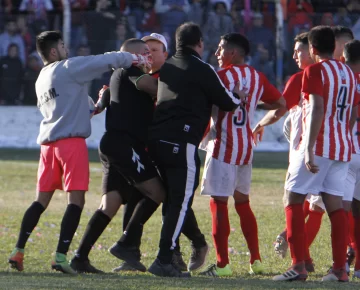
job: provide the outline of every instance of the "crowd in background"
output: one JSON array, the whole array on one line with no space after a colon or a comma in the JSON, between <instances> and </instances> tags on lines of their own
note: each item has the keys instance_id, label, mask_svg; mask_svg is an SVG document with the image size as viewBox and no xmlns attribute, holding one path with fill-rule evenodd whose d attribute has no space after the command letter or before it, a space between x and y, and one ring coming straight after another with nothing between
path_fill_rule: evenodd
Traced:
<instances>
[{"instance_id":1,"label":"crowd in background","mask_svg":"<svg viewBox=\"0 0 360 290\"><path fill-rule=\"evenodd\" d=\"M203 59L217 68L215 52L221 35L230 32L238 32L247 36L252 45L248 63L265 74L272 83L279 86L275 76L276 52L276 9L274 0L69 0L71 7L71 21L70 56L82 56L102 53L119 49L124 40L133 37L139 38L153 32L162 33L169 42L170 56L174 51L174 34L178 25L186 21L192 21L199 24L203 29L205 48ZM36 52L35 37L39 32L46 30L63 30L63 9L61 0L0 0L0 105L36 105L36 97L34 85L42 65L41 60ZM283 84L289 76L298 70L292 59L293 38L297 34L319 24L330 25L342 25L352 28L356 38L360 40L360 0L281 0L284 21L283 34ZM92 97L97 98L97 92L103 85L108 83L111 71L89 85L89 92Z\"/></svg>"}]
</instances>

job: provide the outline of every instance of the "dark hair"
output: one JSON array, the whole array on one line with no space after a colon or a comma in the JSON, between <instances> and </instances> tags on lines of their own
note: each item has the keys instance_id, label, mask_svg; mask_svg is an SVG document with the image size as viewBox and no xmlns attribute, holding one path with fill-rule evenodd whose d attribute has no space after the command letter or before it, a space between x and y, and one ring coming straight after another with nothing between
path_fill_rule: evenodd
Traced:
<instances>
[{"instance_id":1,"label":"dark hair","mask_svg":"<svg viewBox=\"0 0 360 290\"><path fill-rule=\"evenodd\" d=\"M344 53L345 61L351 63L355 64L360 62L360 40L353 40L348 42L347 42L344 47Z\"/></svg>"},{"instance_id":2,"label":"dark hair","mask_svg":"<svg viewBox=\"0 0 360 290\"><path fill-rule=\"evenodd\" d=\"M51 49L57 47L58 42L63 39L60 31L45 31L41 33L36 37L36 47L37 51L43 59L47 60L49 56L50 52Z\"/></svg>"},{"instance_id":3,"label":"dark hair","mask_svg":"<svg viewBox=\"0 0 360 290\"><path fill-rule=\"evenodd\" d=\"M295 43L298 42L302 44L308 45L309 44L308 37L308 32L304 32L302 33L301 33L295 36L294 41Z\"/></svg>"},{"instance_id":4,"label":"dark hair","mask_svg":"<svg viewBox=\"0 0 360 290\"><path fill-rule=\"evenodd\" d=\"M145 44L145 42L143 40L135 38L132 38L127 40L122 44L121 49L122 50L126 51L130 49L130 47L136 44L143 43L141 44Z\"/></svg>"},{"instance_id":5,"label":"dark hair","mask_svg":"<svg viewBox=\"0 0 360 290\"><path fill-rule=\"evenodd\" d=\"M225 41L228 44L235 46L241 50L245 57L246 56L250 53L250 44L247 38L241 34L239 33L229 33L222 36L221 35L221 39Z\"/></svg>"},{"instance_id":6,"label":"dark hair","mask_svg":"<svg viewBox=\"0 0 360 290\"><path fill-rule=\"evenodd\" d=\"M308 34L308 38L309 42L313 47L317 49L320 54L333 54L335 49L335 36L333 31L330 26L317 26L313 28L312 28Z\"/></svg>"},{"instance_id":7,"label":"dark hair","mask_svg":"<svg viewBox=\"0 0 360 290\"><path fill-rule=\"evenodd\" d=\"M334 31L335 38L338 38L342 37L347 36L351 39L354 39L354 37L353 33L351 29L347 27L338 25L339 26L336 26L332 27L333 33Z\"/></svg>"},{"instance_id":8,"label":"dark hair","mask_svg":"<svg viewBox=\"0 0 360 290\"><path fill-rule=\"evenodd\" d=\"M175 37L176 41L176 47L177 49L183 47L190 46L194 46L198 44L202 39L202 33L200 27L196 24L192 22L186 22L178 27L176 31Z\"/></svg>"}]
</instances>

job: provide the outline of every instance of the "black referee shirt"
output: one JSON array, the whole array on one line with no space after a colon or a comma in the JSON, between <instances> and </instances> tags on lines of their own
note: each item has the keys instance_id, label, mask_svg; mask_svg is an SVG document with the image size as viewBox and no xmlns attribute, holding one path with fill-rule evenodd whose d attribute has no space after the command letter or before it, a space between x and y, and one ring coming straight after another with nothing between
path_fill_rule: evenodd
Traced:
<instances>
[{"instance_id":1,"label":"black referee shirt","mask_svg":"<svg viewBox=\"0 0 360 290\"><path fill-rule=\"evenodd\" d=\"M232 111L240 104L240 100L225 88L214 69L208 64L202 61L199 55L193 50L189 48L184 48L177 51L175 55L164 63L160 71L157 100L157 104L149 136L150 140L160 140L190 143L196 146L198 146L202 139L211 116L212 105L217 105L222 111Z\"/></svg>"},{"instance_id":2,"label":"black referee shirt","mask_svg":"<svg viewBox=\"0 0 360 290\"><path fill-rule=\"evenodd\" d=\"M106 114L106 130L109 132L123 132L128 134L142 143L147 144L148 129L153 117L154 103L150 95L137 89L134 82L144 73L137 67L131 67L127 69L118 69L113 72L110 81L110 104L107 109Z\"/></svg>"}]
</instances>

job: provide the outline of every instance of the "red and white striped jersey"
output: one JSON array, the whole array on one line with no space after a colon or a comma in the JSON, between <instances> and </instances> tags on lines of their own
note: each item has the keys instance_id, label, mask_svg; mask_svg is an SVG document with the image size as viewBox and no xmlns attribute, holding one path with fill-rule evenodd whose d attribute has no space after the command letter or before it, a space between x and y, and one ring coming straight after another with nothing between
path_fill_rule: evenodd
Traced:
<instances>
[{"instance_id":1,"label":"red and white striped jersey","mask_svg":"<svg viewBox=\"0 0 360 290\"><path fill-rule=\"evenodd\" d=\"M353 128L352 136L353 144L353 154L360 154L360 106L358 103L357 110L358 116L356 120L355 124ZM357 85L356 90L357 90L357 94L360 95L360 73L357 73L356 76L357 81Z\"/></svg>"},{"instance_id":2,"label":"red and white striped jersey","mask_svg":"<svg viewBox=\"0 0 360 290\"><path fill-rule=\"evenodd\" d=\"M287 109L289 110L290 120L291 120L290 141L289 160L291 163L291 156L293 151L297 149L301 138L302 130L302 111L301 107L302 103L302 92L301 94L303 73L301 70L301 72L294 74L288 81L283 92L283 96L286 102Z\"/></svg>"},{"instance_id":3,"label":"red and white striped jersey","mask_svg":"<svg viewBox=\"0 0 360 290\"><path fill-rule=\"evenodd\" d=\"M253 145L253 140L252 131L250 126L258 101L260 100L266 103L272 103L278 100L281 96L280 92L272 85L263 74L258 72L253 68L247 65L242 65L238 66L232 65L218 72L220 78L228 89L232 91L236 83L240 82L240 90L245 90L248 94L247 103L238 107L234 112L225 112L213 105L210 127L208 134L212 135L213 141L211 150L214 158L226 163L236 165L251 164L253 155L252 149Z\"/></svg>"},{"instance_id":4,"label":"red and white striped jersey","mask_svg":"<svg viewBox=\"0 0 360 290\"><path fill-rule=\"evenodd\" d=\"M309 98L310 94L321 96L324 100L324 116L321 128L316 141L314 148L315 155L335 160L347 162L351 160L352 146L352 142L350 126L350 121L351 111L354 104L354 100L357 99L356 88L356 79L354 74L348 66L336 60L325 60L310 66L304 70L302 90L304 94L303 109L303 132L302 139L305 140L305 133L309 128L310 125L308 121L310 112L310 103ZM302 146L306 142L302 142Z\"/></svg>"}]
</instances>

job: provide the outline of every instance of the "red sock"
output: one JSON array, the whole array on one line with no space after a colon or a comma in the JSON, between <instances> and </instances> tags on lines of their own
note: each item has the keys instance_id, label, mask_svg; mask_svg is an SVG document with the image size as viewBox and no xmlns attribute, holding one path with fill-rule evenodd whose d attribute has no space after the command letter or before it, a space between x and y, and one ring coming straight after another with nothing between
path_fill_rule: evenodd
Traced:
<instances>
[{"instance_id":1,"label":"red sock","mask_svg":"<svg viewBox=\"0 0 360 290\"><path fill-rule=\"evenodd\" d=\"M229 263L228 250L228 239L230 232L230 225L229 221L228 212L227 202L216 200L212 198L210 200L210 208L212 216L212 232L213 240L215 247L217 258L217 266L221 268L225 267Z\"/></svg>"},{"instance_id":2,"label":"red sock","mask_svg":"<svg viewBox=\"0 0 360 290\"><path fill-rule=\"evenodd\" d=\"M312 261L309 248L308 243L308 235L306 230L306 226L305 224L304 237L304 241L303 246L304 244L304 259L305 263L312 263Z\"/></svg>"},{"instance_id":3,"label":"red sock","mask_svg":"<svg viewBox=\"0 0 360 290\"><path fill-rule=\"evenodd\" d=\"M339 209L329 214L331 225L331 234L332 246L333 262L334 260L333 267L334 270L343 269L345 265L346 261L346 257L348 238L349 229L348 228L347 216L344 209Z\"/></svg>"},{"instance_id":4,"label":"red sock","mask_svg":"<svg viewBox=\"0 0 360 290\"><path fill-rule=\"evenodd\" d=\"M351 211L350 211L346 214L348 214L348 218L349 232L349 246L354 249L355 249L356 245L355 243L354 228L354 218Z\"/></svg>"},{"instance_id":5,"label":"red sock","mask_svg":"<svg viewBox=\"0 0 360 290\"><path fill-rule=\"evenodd\" d=\"M303 204L293 204L295 205L290 205L285 208L286 216L286 220L288 241L290 249L292 260L293 265L305 262L304 261L304 249L305 233L304 235L305 229L305 222L303 208Z\"/></svg>"},{"instance_id":6,"label":"red sock","mask_svg":"<svg viewBox=\"0 0 360 290\"><path fill-rule=\"evenodd\" d=\"M261 260L259 250L258 235L258 231L256 219L250 207L249 201L242 203L235 203L235 208L240 218L240 223L242 231L247 243L248 248L250 252L250 263L253 264L255 260Z\"/></svg>"},{"instance_id":7,"label":"red sock","mask_svg":"<svg viewBox=\"0 0 360 290\"><path fill-rule=\"evenodd\" d=\"M316 237L318 232L319 232L324 212L320 212L309 210L309 216L305 226L306 230L307 238L307 243L308 247L310 247Z\"/></svg>"},{"instance_id":8,"label":"red sock","mask_svg":"<svg viewBox=\"0 0 360 290\"><path fill-rule=\"evenodd\" d=\"M355 266L355 270L360 270L360 217L354 217L354 233L355 247L356 259Z\"/></svg>"},{"instance_id":9,"label":"red sock","mask_svg":"<svg viewBox=\"0 0 360 290\"><path fill-rule=\"evenodd\" d=\"M303 208L304 214L304 218L305 218L309 215L310 209L310 202L309 204L308 200L305 200Z\"/></svg>"}]
</instances>

